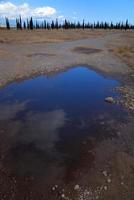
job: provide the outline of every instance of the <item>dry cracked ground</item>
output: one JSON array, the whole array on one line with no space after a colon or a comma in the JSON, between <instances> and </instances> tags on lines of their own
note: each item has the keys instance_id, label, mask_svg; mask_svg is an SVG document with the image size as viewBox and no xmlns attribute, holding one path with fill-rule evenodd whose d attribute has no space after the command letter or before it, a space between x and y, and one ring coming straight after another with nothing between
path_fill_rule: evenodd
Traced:
<instances>
[{"instance_id":1,"label":"dry cracked ground","mask_svg":"<svg viewBox=\"0 0 134 200\"><path fill-rule=\"evenodd\" d=\"M38 182L32 177L26 177L20 178L8 173L2 166L3 152L6 143L3 134L3 129L0 129L1 138L0 157L0 199L18 200L25 199L44 199L46 200L51 199L55 200L59 199L78 200L92 200L97 199L104 200L108 199L123 200L134 200L134 110L134 31L114 31L88 30L46 31L41 30L37 31L18 31L14 30L8 31L4 30L0 30L0 87L3 87L11 82L18 81L43 74L46 75L59 72L75 65L87 65L91 68L106 76L114 78L120 81L121 86L114 89L121 93L120 99L113 100L127 110L128 114L125 121L118 123L114 120L108 120L108 114L105 116L98 116L100 123L100 129L103 130L104 123L107 130L111 129L114 134L107 138L89 138L83 142L79 159L79 165L73 166L74 170L70 170L72 177L71 181L66 180L66 184L58 185L51 185L47 190L47 195L44 184L37 188Z\"/></svg>"}]
</instances>

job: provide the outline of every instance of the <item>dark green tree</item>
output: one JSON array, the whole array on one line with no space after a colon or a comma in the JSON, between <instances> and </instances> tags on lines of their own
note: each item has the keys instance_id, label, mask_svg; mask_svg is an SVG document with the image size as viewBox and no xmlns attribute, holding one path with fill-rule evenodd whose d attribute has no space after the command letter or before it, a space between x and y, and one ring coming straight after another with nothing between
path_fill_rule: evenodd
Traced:
<instances>
[{"instance_id":1,"label":"dark green tree","mask_svg":"<svg viewBox=\"0 0 134 200\"><path fill-rule=\"evenodd\" d=\"M10 25L9 20L6 16L6 27L9 31L10 29Z\"/></svg>"},{"instance_id":2,"label":"dark green tree","mask_svg":"<svg viewBox=\"0 0 134 200\"><path fill-rule=\"evenodd\" d=\"M20 15L19 22L19 29L22 29L22 20Z\"/></svg>"},{"instance_id":3,"label":"dark green tree","mask_svg":"<svg viewBox=\"0 0 134 200\"><path fill-rule=\"evenodd\" d=\"M29 20L27 18L27 28L29 31L30 27Z\"/></svg>"},{"instance_id":4,"label":"dark green tree","mask_svg":"<svg viewBox=\"0 0 134 200\"><path fill-rule=\"evenodd\" d=\"M85 28L85 22L83 18L83 22L82 27L84 31Z\"/></svg>"},{"instance_id":5,"label":"dark green tree","mask_svg":"<svg viewBox=\"0 0 134 200\"><path fill-rule=\"evenodd\" d=\"M51 25L51 29L54 29L55 27L54 21L52 19Z\"/></svg>"},{"instance_id":6,"label":"dark green tree","mask_svg":"<svg viewBox=\"0 0 134 200\"><path fill-rule=\"evenodd\" d=\"M34 27L33 23L33 21L32 17L30 18L29 27L32 31Z\"/></svg>"},{"instance_id":7,"label":"dark green tree","mask_svg":"<svg viewBox=\"0 0 134 200\"><path fill-rule=\"evenodd\" d=\"M58 31L59 26L58 19L56 19L55 26L55 27Z\"/></svg>"},{"instance_id":8,"label":"dark green tree","mask_svg":"<svg viewBox=\"0 0 134 200\"><path fill-rule=\"evenodd\" d=\"M26 29L26 24L24 20L23 27L25 31Z\"/></svg>"}]
</instances>

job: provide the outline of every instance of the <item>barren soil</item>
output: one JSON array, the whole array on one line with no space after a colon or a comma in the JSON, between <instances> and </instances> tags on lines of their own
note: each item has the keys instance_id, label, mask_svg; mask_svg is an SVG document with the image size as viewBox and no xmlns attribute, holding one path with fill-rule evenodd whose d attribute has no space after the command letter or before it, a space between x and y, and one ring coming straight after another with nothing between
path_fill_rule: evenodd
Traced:
<instances>
[{"instance_id":1,"label":"barren soil","mask_svg":"<svg viewBox=\"0 0 134 200\"><path fill-rule=\"evenodd\" d=\"M109 120L107 115L100 118L100 129L103 129L104 123L107 131L110 131L109 138L102 138L100 139L90 138L83 143L79 160L80 166L75 166L73 171L71 171L73 179L71 183L58 186L53 191L51 186L48 190L47 197L42 184L39 191L36 187L38 183L31 177L25 177L23 181L9 173L7 170L2 168L2 162L3 156L0 151L0 199L10 199L14 200L23 199L47 199L57 200L55 199L90 200L98 199L105 200L134 200L134 194L133 190L134 186L134 131L134 31L100 31L90 30L72 31L74 30L65 31L61 30L57 31L19 31L13 30L9 31L5 30L0 30L0 86L2 87L11 82L21 80L42 74L47 74L56 73L76 65L87 65L91 68L107 76L115 78L121 82L121 87L116 88L123 96L115 102L120 104L127 109L128 115L125 122L118 123L114 120ZM4 146L4 136L1 140ZM74 189L75 185L79 185L75 191ZM3 135L2 129L0 129L0 134ZM93 161L91 166L92 159Z\"/></svg>"}]
</instances>

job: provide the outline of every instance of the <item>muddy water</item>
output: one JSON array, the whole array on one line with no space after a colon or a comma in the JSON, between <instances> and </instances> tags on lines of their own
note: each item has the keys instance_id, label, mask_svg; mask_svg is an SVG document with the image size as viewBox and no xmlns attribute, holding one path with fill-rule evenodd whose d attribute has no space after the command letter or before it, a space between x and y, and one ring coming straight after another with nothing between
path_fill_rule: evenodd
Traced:
<instances>
[{"instance_id":1,"label":"muddy water","mask_svg":"<svg viewBox=\"0 0 134 200\"><path fill-rule=\"evenodd\" d=\"M55 75L47 76L42 76L32 79L23 81L19 83L14 83L0 90L0 121L1 153L3 156L1 163L2 167L7 171L17 177L23 177L30 176L36 178L45 185L51 186L54 184L62 182L63 183L73 181L73 174L72 176L73 167L79 167L79 162L82 156L81 152L86 141L90 136L95 138L108 137L111 133L108 127L104 128L105 120L105 115L110 121L113 117L117 122L122 120L124 120L124 113L119 106L109 104L105 102L105 97L109 96L118 97L117 93L113 92L113 88L120 84L115 80L107 78L85 67L79 66L68 70ZM88 147L89 151L91 149L93 144L91 142ZM92 155L89 165L92 165L93 157Z\"/></svg>"}]
</instances>

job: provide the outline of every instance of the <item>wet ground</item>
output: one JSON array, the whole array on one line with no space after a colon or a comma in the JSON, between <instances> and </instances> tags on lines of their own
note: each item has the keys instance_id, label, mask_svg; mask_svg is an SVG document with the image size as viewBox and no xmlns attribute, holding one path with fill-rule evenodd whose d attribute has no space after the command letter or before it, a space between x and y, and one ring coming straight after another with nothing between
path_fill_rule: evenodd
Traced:
<instances>
[{"instance_id":1,"label":"wet ground","mask_svg":"<svg viewBox=\"0 0 134 200\"><path fill-rule=\"evenodd\" d=\"M1 198L10 199L63 199L81 199L79 195L74 193L74 187L81 184L85 191L89 183L91 187L99 187L95 184L100 184L99 180L100 176L96 170L95 163L99 162L97 166L102 174L109 178L107 171L102 172L102 165L108 162L109 155L113 155L117 152L116 145L121 150L122 146L117 144L120 136L119 128L125 129L124 125L127 121L128 117L128 112L118 105L105 103L105 98L111 96L116 99L120 95L112 89L120 85L119 82L101 75L85 67L77 66L66 71L48 76L42 76L20 82L13 83L0 90L0 152L1 158L0 163L1 183L0 192ZM101 199L98 193L93 194L90 188L82 199L95 199L97 195ZM107 186L103 183L98 190L106 189ZM66 191L70 197L63 196ZM104 156L104 150L109 154ZM98 154L102 151L102 157ZM94 181L92 175L97 178ZM75 188L81 192L79 187Z\"/></svg>"}]
</instances>

